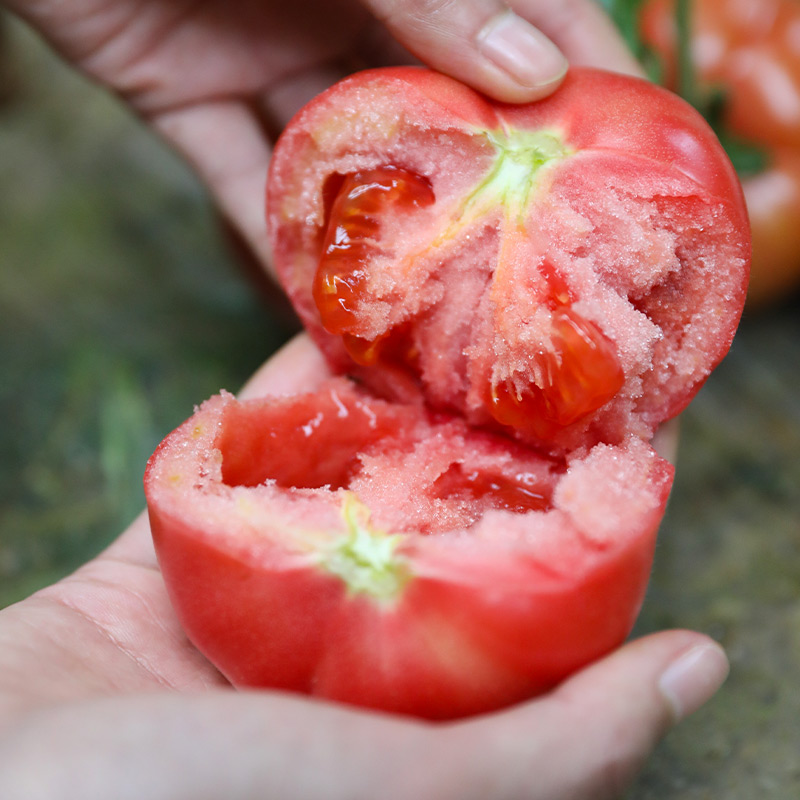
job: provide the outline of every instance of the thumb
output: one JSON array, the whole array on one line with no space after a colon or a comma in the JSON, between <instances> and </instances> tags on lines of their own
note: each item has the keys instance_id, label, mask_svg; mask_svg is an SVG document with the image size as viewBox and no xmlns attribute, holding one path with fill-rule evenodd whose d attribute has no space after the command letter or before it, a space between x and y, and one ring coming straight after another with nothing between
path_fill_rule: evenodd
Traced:
<instances>
[{"instance_id":1,"label":"thumb","mask_svg":"<svg viewBox=\"0 0 800 800\"><path fill-rule=\"evenodd\" d=\"M502 101L513 102L528 102L550 94L559 85L567 70L567 60L556 45L533 24L515 13L499 0L465 0L458 2L442 0L363 0L399 42L428 65Z\"/></svg>"},{"instance_id":2,"label":"thumb","mask_svg":"<svg viewBox=\"0 0 800 800\"><path fill-rule=\"evenodd\" d=\"M479 773L482 765L493 763L492 775L504 774L503 787L493 786L491 797L518 798L535 796L549 800L617 798L638 771L656 743L668 729L707 701L725 680L729 665L721 646L701 634L678 630L658 633L633 642L573 677L545 698L483 720L463 723L459 732L462 759ZM470 777L472 787L484 784L487 777L479 774Z\"/></svg>"},{"instance_id":3,"label":"thumb","mask_svg":"<svg viewBox=\"0 0 800 800\"><path fill-rule=\"evenodd\" d=\"M613 23L594 0L510 0L506 3L493 0L362 0L402 45L427 64L499 100L509 102L529 102L547 96L557 88L566 73L568 62L641 75L640 68Z\"/></svg>"}]
</instances>

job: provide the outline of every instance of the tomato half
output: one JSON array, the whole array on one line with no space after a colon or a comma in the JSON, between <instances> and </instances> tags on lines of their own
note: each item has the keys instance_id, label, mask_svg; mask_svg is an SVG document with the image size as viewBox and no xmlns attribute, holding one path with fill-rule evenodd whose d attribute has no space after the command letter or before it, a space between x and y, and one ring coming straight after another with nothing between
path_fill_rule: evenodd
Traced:
<instances>
[{"instance_id":1,"label":"tomato half","mask_svg":"<svg viewBox=\"0 0 800 800\"><path fill-rule=\"evenodd\" d=\"M749 301L755 305L782 298L787 291L800 285L800 154L800 3L795 0L691 0L689 11L689 55L697 83L692 92L704 103L712 91L721 96L720 124L723 135L732 134L760 148L766 160L762 167L743 174L743 185L752 226L753 240L753 263ZM640 25L642 40L657 53L665 67L665 83L678 90L678 33L675 0L645 0Z\"/></svg>"},{"instance_id":2,"label":"tomato half","mask_svg":"<svg viewBox=\"0 0 800 800\"><path fill-rule=\"evenodd\" d=\"M268 216L277 269L304 322L340 375L307 396L240 402L226 394L212 399L160 446L148 465L145 484L155 545L172 601L189 637L235 685L275 687L440 720L495 709L543 691L625 640L641 604L673 470L647 443L658 424L683 408L730 345L744 299L750 246L746 216L735 174L710 129L688 105L667 91L624 76L574 70L554 97L524 108L496 104L452 80L420 68L369 71L347 79L317 98L292 121L276 147L269 182Z\"/></svg>"},{"instance_id":3,"label":"tomato half","mask_svg":"<svg viewBox=\"0 0 800 800\"><path fill-rule=\"evenodd\" d=\"M161 445L147 469L146 484L153 536L171 598L192 641L236 685L287 689L436 720L489 710L532 696L617 645L630 631L647 583L656 534L672 479L672 467L635 436L616 448L602 444L574 459L552 459L520 447L505 438L472 429L459 418L430 418L417 407L386 403L339 379L310 396L238 403L230 394L212 399Z\"/></svg>"},{"instance_id":4,"label":"tomato half","mask_svg":"<svg viewBox=\"0 0 800 800\"><path fill-rule=\"evenodd\" d=\"M365 73L337 85L299 113L277 145L270 177L269 220L277 270L306 327L339 370L353 373L382 394L407 400L421 394L430 406L463 415L471 424L492 427L555 453L598 441L619 442L630 431L649 438L657 425L683 408L730 345L746 288L749 246L745 208L736 175L710 128L690 106L663 89L626 77L574 68L555 96L523 107L494 103L436 73L406 68Z\"/></svg>"}]
</instances>

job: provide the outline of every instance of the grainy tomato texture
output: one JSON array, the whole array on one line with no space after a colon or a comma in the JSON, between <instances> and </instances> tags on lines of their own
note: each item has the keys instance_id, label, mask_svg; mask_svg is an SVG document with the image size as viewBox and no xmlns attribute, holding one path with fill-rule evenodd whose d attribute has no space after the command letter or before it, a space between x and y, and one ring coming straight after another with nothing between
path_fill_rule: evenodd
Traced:
<instances>
[{"instance_id":1,"label":"grainy tomato texture","mask_svg":"<svg viewBox=\"0 0 800 800\"><path fill-rule=\"evenodd\" d=\"M239 401L226 393L211 399L162 443L148 465L145 483L154 540L171 599L191 640L236 685L288 689L358 705L440 720L492 710L540 693L621 643L631 629L646 589L658 527L674 472L648 443L658 425L684 407L728 349L744 300L750 252L742 195L731 166L704 121L678 97L643 82L599 72L573 70L555 96L524 108L497 104L446 77L419 68L362 72L334 86L299 113L277 144L269 180L268 218L278 272L303 321L339 375L301 396Z\"/></svg>"},{"instance_id":2,"label":"grainy tomato texture","mask_svg":"<svg viewBox=\"0 0 800 800\"><path fill-rule=\"evenodd\" d=\"M689 59L697 79L692 85L701 102L712 92L719 94L722 104L719 122L726 132L762 149L766 161L761 168L743 175L743 185L752 226L753 244L753 265L749 301L756 306L782 299L788 291L800 286L800 93L800 2L796 0L692 0L689 7ZM658 54L664 64L666 85L679 90L678 31L675 0L647 0L642 7L641 39Z\"/></svg>"}]
</instances>

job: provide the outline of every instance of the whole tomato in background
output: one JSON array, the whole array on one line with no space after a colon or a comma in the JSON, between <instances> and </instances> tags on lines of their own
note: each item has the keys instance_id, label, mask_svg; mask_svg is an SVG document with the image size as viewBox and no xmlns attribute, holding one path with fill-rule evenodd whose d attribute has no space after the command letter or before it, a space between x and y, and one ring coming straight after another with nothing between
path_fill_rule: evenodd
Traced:
<instances>
[{"instance_id":1,"label":"whole tomato in background","mask_svg":"<svg viewBox=\"0 0 800 800\"><path fill-rule=\"evenodd\" d=\"M684 100L648 82L590 70L571 70L562 87L548 99L523 107L495 103L447 77L423 69L397 68L357 73L320 95L294 118L276 146L268 186L268 219L277 272L305 325L337 375L320 378L304 395L240 401L225 393L210 400L163 442L148 464L145 486L154 541L170 597L189 638L236 685L286 689L378 709L442 720L490 710L536 695L620 644L632 628L647 585L657 532L672 481L672 468L648 443L658 426L684 408L729 347L744 302L750 249L746 212L737 177L711 129Z\"/></svg>"},{"instance_id":2,"label":"whole tomato in background","mask_svg":"<svg viewBox=\"0 0 800 800\"><path fill-rule=\"evenodd\" d=\"M632 47L652 69L652 76L685 97L707 117L727 148L742 179L752 228L753 260L748 302L756 307L783 298L787 292L800 286L800 2L796 0L614 0L606 4L627 34Z\"/></svg>"}]
</instances>

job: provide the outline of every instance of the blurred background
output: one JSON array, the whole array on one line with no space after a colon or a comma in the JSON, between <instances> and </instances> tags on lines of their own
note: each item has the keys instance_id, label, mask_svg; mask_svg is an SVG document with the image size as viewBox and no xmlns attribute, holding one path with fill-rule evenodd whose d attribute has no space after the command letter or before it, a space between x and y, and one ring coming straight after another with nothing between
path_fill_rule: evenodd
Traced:
<instances>
[{"instance_id":1,"label":"blurred background","mask_svg":"<svg viewBox=\"0 0 800 800\"><path fill-rule=\"evenodd\" d=\"M19 23L0 15L0 484L0 606L9 604L67 573L108 544L143 507L141 481L145 461L162 437L190 414L194 405L224 387L232 391L295 330L293 319L255 287L215 217L206 195L182 163L113 99L70 72ZM800 308L797 295L784 291L747 312L732 351L684 416L677 481L660 537L653 578L637 634L673 626L703 630L723 642L732 660L732 675L718 698L672 732L657 750L629 797L638 800L800 798L800 419Z\"/></svg>"}]
</instances>

